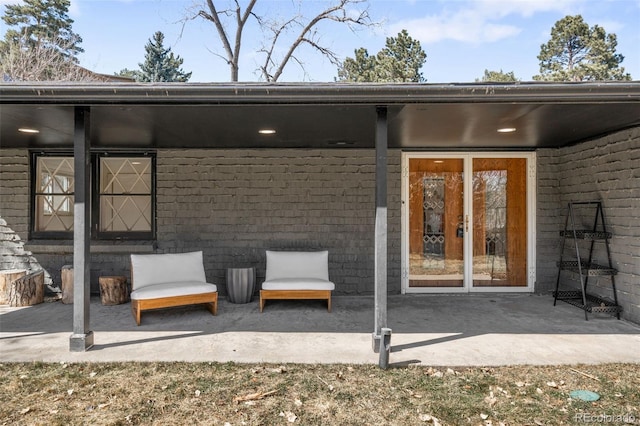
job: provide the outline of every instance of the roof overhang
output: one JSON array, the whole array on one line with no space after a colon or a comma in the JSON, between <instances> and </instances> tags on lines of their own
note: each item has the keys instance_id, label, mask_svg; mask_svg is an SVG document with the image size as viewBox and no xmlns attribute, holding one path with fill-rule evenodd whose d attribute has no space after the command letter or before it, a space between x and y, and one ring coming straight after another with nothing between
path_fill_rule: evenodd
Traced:
<instances>
[{"instance_id":1,"label":"roof overhang","mask_svg":"<svg viewBox=\"0 0 640 426\"><path fill-rule=\"evenodd\" d=\"M0 83L0 146L4 148L69 148L73 146L74 107L87 105L91 110L91 146L100 149L199 148L373 148L375 139L376 106L388 107L389 147L407 149L530 149L565 146L640 125L640 82L605 83L418 84L356 84L334 83L265 84L255 83L211 84L176 83L166 84L100 83L83 84L29 83ZM39 130L38 134L25 134L17 131L21 126ZM517 131L510 133L498 133L497 128L512 127ZM275 130L276 134L264 135L257 132L267 128Z\"/></svg>"}]
</instances>

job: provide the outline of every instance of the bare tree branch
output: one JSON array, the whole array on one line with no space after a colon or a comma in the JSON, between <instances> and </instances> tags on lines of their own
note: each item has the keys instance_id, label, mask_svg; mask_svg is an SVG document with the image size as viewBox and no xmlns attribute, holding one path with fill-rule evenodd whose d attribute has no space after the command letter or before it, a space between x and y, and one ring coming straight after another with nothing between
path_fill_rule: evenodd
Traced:
<instances>
[{"instance_id":1,"label":"bare tree branch","mask_svg":"<svg viewBox=\"0 0 640 426\"><path fill-rule=\"evenodd\" d=\"M231 81L238 81L240 55L243 44L242 37L250 19L255 19L258 27L268 34L263 47L257 51L265 56L258 67L259 72L266 81L277 81L281 76L286 65L291 61L298 63L305 72L303 62L293 55L301 45L307 44L326 57L333 63L338 63L337 55L320 42L320 35L315 29L323 20L346 24L352 31L356 28L377 25L371 21L367 7L354 13L358 5L368 5L368 0L331 0L332 5L308 20L299 12L292 17L279 22L275 19L268 20L254 12L258 0L249 0L243 11L240 0L228 0L230 6L223 10L216 7L224 0L199 0L205 3L196 8L195 14L189 19L202 18L214 24L225 52L224 57L231 70ZM295 28L300 28L295 38L285 50L278 47L289 42L285 34L293 32ZM280 58L275 52L283 51L286 53ZM301 6L303 0L297 0L296 3ZM231 41L232 30L234 39ZM215 55L223 57L222 53ZM229 28L225 27L225 21ZM229 27L235 27L235 31Z\"/></svg>"},{"instance_id":2,"label":"bare tree branch","mask_svg":"<svg viewBox=\"0 0 640 426\"><path fill-rule=\"evenodd\" d=\"M279 37L293 24L298 23L299 15L294 16L294 17L279 25L273 21L269 26L269 30L273 33L271 45L269 47L258 50L266 54L264 64L260 68L262 75L265 79L265 81L274 81L273 76L269 74L269 69L276 66L273 57L274 49L276 48Z\"/></svg>"},{"instance_id":3,"label":"bare tree branch","mask_svg":"<svg viewBox=\"0 0 640 426\"><path fill-rule=\"evenodd\" d=\"M257 0L251 0L243 12L239 1L235 0L235 8L232 10L227 9L218 11L213 0L205 0L209 11L199 10L197 15L209 21L214 23L220 39L223 45L226 55L227 64L230 65L231 77L231 81L238 81L239 66L239 62L242 34L245 26L250 16L255 16L252 12ZM232 49L227 29L224 26L221 19L221 14L228 17L235 16L235 23L236 27L234 45Z\"/></svg>"},{"instance_id":4,"label":"bare tree branch","mask_svg":"<svg viewBox=\"0 0 640 426\"><path fill-rule=\"evenodd\" d=\"M232 65L232 76L233 74L233 68L234 58L228 38L225 29L220 20L218 13L214 4L212 0L207 0L207 4L211 12L210 14L203 10L199 11L199 16L200 16L214 23L221 41L227 54L228 63Z\"/></svg>"},{"instance_id":5,"label":"bare tree branch","mask_svg":"<svg viewBox=\"0 0 640 426\"><path fill-rule=\"evenodd\" d=\"M29 44L25 37L14 42L5 44L0 54L0 77L16 81L106 81L110 77L94 73L76 64L74 60L62 54L60 50L50 44L38 43L34 45ZM63 49L73 45L74 40L65 40L61 38L56 38L53 43Z\"/></svg>"},{"instance_id":6,"label":"bare tree branch","mask_svg":"<svg viewBox=\"0 0 640 426\"><path fill-rule=\"evenodd\" d=\"M267 81L277 81L295 51L301 44L306 42L324 54L331 51L321 47L318 42L307 37L307 34L323 20L330 20L335 22L344 23L350 26L355 25L360 26L365 25L371 25L368 9L363 10L356 16L350 16L347 12L346 8L348 5L367 2L364 0L340 0L337 4L324 10L309 21L301 30L296 40L292 43L273 74L269 73L262 73ZM278 36L274 36L271 41L272 47L268 50L273 51L278 40ZM263 69L268 69L270 57L264 64Z\"/></svg>"}]
</instances>

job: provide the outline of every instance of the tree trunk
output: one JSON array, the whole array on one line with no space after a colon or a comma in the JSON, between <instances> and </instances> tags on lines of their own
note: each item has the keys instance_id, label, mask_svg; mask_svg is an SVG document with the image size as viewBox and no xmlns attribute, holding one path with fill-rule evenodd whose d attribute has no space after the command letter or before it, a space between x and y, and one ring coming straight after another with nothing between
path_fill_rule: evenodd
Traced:
<instances>
[{"instance_id":1,"label":"tree trunk","mask_svg":"<svg viewBox=\"0 0 640 426\"><path fill-rule=\"evenodd\" d=\"M10 286L9 297L9 305L13 307L29 306L41 303L44 301L44 271L38 271L14 280Z\"/></svg>"},{"instance_id":2,"label":"tree trunk","mask_svg":"<svg viewBox=\"0 0 640 426\"><path fill-rule=\"evenodd\" d=\"M61 300L63 304L72 304L74 297L74 284L73 282L74 278L73 265L64 265L61 270L61 284L62 298Z\"/></svg>"},{"instance_id":3,"label":"tree trunk","mask_svg":"<svg viewBox=\"0 0 640 426\"><path fill-rule=\"evenodd\" d=\"M0 304L7 304L9 300L9 294L12 282L17 279L22 277L26 275L27 271L25 270L4 270L0 272Z\"/></svg>"},{"instance_id":4,"label":"tree trunk","mask_svg":"<svg viewBox=\"0 0 640 426\"><path fill-rule=\"evenodd\" d=\"M99 279L101 302L104 305L115 305L125 303L130 300L130 295L126 277L124 276L108 276L106 277L100 277Z\"/></svg>"}]
</instances>

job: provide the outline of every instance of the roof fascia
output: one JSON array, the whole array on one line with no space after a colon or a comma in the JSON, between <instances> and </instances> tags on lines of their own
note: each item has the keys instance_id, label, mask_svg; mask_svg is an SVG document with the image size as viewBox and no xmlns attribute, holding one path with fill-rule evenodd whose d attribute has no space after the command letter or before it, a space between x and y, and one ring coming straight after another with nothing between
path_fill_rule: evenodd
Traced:
<instances>
[{"instance_id":1,"label":"roof fascia","mask_svg":"<svg viewBox=\"0 0 640 426\"><path fill-rule=\"evenodd\" d=\"M513 83L491 84L484 83L452 84L415 84L411 83L389 84L301 83L216 83L212 84L194 83L137 84L127 83L86 83L82 84L30 83L0 83L0 104L54 104L77 105L131 104L184 105L212 104L251 105L319 105L323 104L338 105L404 105L416 103L627 103L640 102L640 81L632 82L564 83Z\"/></svg>"}]
</instances>

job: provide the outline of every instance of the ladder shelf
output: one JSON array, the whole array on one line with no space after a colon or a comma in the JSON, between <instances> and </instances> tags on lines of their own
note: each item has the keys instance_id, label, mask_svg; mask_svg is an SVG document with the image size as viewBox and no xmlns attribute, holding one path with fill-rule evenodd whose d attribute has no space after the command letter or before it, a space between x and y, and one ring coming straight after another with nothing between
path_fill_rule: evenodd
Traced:
<instances>
[{"instance_id":1,"label":"ladder shelf","mask_svg":"<svg viewBox=\"0 0 640 426\"><path fill-rule=\"evenodd\" d=\"M562 238L560 259L557 263L558 273L554 295L554 307L558 299L584 310L586 319L588 320L588 313L603 313L616 316L619 320L622 309L618 304L615 283L615 276L618 272L612 265L609 243L612 234L607 232L603 214L602 203L598 201L590 202L570 202L568 206L564 229L560 234ZM587 292L589 277L609 277L613 297L613 301ZM579 278L580 289L560 290L563 271L571 272ZM577 210L584 212L585 208L588 214L592 208L595 216L591 229L584 229L582 223L577 223ZM593 262L594 254L597 247L596 243L602 243L606 249L607 261L606 265ZM573 241L570 257L565 255L565 245L566 241ZM587 254L586 260L581 254L581 250ZM589 247L585 249L585 242Z\"/></svg>"}]
</instances>

